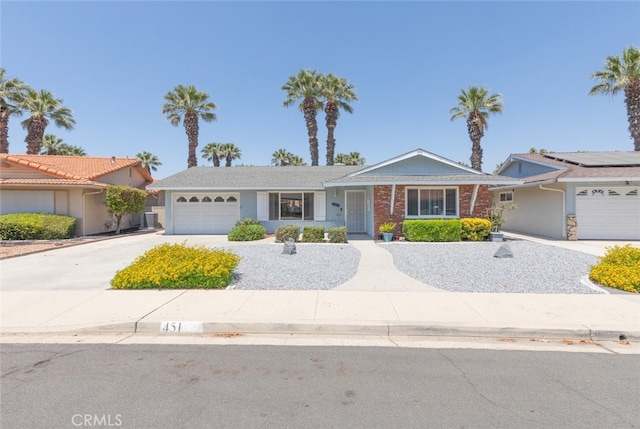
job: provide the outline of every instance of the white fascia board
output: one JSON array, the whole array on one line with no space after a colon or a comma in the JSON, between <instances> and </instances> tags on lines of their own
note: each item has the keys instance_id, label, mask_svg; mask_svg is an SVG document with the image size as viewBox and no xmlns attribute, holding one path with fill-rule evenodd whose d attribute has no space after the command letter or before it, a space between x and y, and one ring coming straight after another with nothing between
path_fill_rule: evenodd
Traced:
<instances>
[{"instance_id":1,"label":"white fascia board","mask_svg":"<svg viewBox=\"0 0 640 429\"><path fill-rule=\"evenodd\" d=\"M297 191L304 190L302 191L324 190L324 187L299 187L301 186L291 187L282 186L276 187L267 187L261 186L263 187L152 187L147 187L147 189L154 190L196 192L226 191L224 192L235 191L253 190L258 191L279 191L288 190Z\"/></svg>"},{"instance_id":2,"label":"white fascia board","mask_svg":"<svg viewBox=\"0 0 640 429\"><path fill-rule=\"evenodd\" d=\"M362 186L385 185L406 185L429 186L458 185L519 185L523 183L523 180L506 181L502 180L498 181L486 181L479 181L475 182L471 181L389 181L355 182L333 182L325 187L351 187Z\"/></svg>"},{"instance_id":3,"label":"white fascia board","mask_svg":"<svg viewBox=\"0 0 640 429\"><path fill-rule=\"evenodd\" d=\"M537 182L533 182L525 184L514 185L504 186L499 186L493 187L489 189L490 192L510 189L514 189L532 187L536 187L539 185L544 185L556 183L556 179L551 179L549 180L541 181Z\"/></svg>"},{"instance_id":4,"label":"white fascia board","mask_svg":"<svg viewBox=\"0 0 640 429\"><path fill-rule=\"evenodd\" d=\"M599 178L559 178L557 182L606 182L610 181L615 182L627 181L631 182L640 181L640 177L603 177Z\"/></svg>"}]
</instances>

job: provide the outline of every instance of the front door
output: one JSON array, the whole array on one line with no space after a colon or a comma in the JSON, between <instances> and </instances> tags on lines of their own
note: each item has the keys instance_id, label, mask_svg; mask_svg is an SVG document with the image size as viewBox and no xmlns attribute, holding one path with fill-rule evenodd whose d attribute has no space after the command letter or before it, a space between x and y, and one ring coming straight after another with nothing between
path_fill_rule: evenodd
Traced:
<instances>
[{"instance_id":1,"label":"front door","mask_svg":"<svg viewBox=\"0 0 640 429\"><path fill-rule=\"evenodd\" d=\"M345 219L347 231L349 233L361 233L366 232L365 215L365 191L346 191L346 215Z\"/></svg>"}]
</instances>

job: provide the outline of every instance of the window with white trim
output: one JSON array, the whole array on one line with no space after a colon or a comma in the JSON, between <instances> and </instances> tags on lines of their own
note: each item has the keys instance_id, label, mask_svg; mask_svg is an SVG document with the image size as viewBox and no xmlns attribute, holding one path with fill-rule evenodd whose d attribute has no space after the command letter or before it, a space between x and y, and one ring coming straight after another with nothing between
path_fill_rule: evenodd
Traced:
<instances>
[{"instance_id":1,"label":"window with white trim","mask_svg":"<svg viewBox=\"0 0 640 429\"><path fill-rule=\"evenodd\" d=\"M269 215L268 220L314 220L314 193L310 192L286 192L274 193L270 192L268 195Z\"/></svg>"},{"instance_id":2,"label":"window with white trim","mask_svg":"<svg viewBox=\"0 0 640 429\"><path fill-rule=\"evenodd\" d=\"M499 193L499 201L502 202L513 202L513 192L511 191L507 192L503 192Z\"/></svg>"},{"instance_id":3,"label":"window with white trim","mask_svg":"<svg viewBox=\"0 0 640 429\"><path fill-rule=\"evenodd\" d=\"M447 217L458 217L458 188L446 188L425 187L421 188L408 188L406 192L406 217L421 218L427 218L434 217L438 218Z\"/></svg>"}]
</instances>

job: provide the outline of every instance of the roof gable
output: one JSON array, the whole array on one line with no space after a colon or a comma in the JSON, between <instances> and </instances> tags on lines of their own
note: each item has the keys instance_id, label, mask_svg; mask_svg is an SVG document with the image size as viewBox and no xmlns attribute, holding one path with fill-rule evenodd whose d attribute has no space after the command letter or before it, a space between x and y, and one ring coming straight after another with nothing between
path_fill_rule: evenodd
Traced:
<instances>
[{"instance_id":1,"label":"roof gable","mask_svg":"<svg viewBox=\"0 0 640 429\"><path fill-rule=\"evenodd\" d=\"M410 176L425 176L464 175L480 175L485 173L483 173L422 149L417 149L371 166L362 169L349 175L349 177L353 177L362 175L381 176L401 176L405 175Z\"/></svg>"}]
</instances>

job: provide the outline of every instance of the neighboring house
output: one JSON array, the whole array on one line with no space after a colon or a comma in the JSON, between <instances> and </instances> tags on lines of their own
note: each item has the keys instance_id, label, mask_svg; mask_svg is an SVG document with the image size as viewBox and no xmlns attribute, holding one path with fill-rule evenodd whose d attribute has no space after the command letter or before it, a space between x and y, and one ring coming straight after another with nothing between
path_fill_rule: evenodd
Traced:
<instances>
[{"instance_id":1,"label":"neighboring house","mask_svg":"<svg viewBox=\"0 0 640 429\"><path fill-rule=\"evenodd\" d=\"M403 220L408 219L450 219L485 216L489 203L489 185L521 185L521 180L479 172L421 149L413 151L372 166L241 167L224 168L194 167L154 183L148 189L165 191L165 234L227 234L239 218L249 217L259 219L270 234L280 226L294 224L302 227L312 225L325 227L346 226L348 233L365 233L372 237L378 235L378 226L382 223L392 221L397 223L395 234L401 234Z\"/></svg>"},{"instance_id":2,"label":"neighboring house","mask_svg":"<svg viewBox=\"0 0 640 429\"><path fill-rule=\"evenodd\" d=\"M505 230L543 236L558 239L605 239L640 240L640 152L592 152L511 154L497 174L524 179L523 185L492 188L493 203L509 206L516 203L517 209L504 211Z\"/></svg>"},{"instance_id":3,"label":"neighboring house","mask_svg":"<svg viewBox=\"0 0 640 429\"><path fill-rule=\"evenodd\" d=\"M0 214L27 212L49 213L72 216L77 219L76 235L81 236L113 231L115 227L105 205L105 192L108 184L125 185L142 189L154 180L137 158L6 154L0 154ZM139 225L140 216L133 215L123 219L122 226L126 228Z\"/></svg>"}]
</instances>

